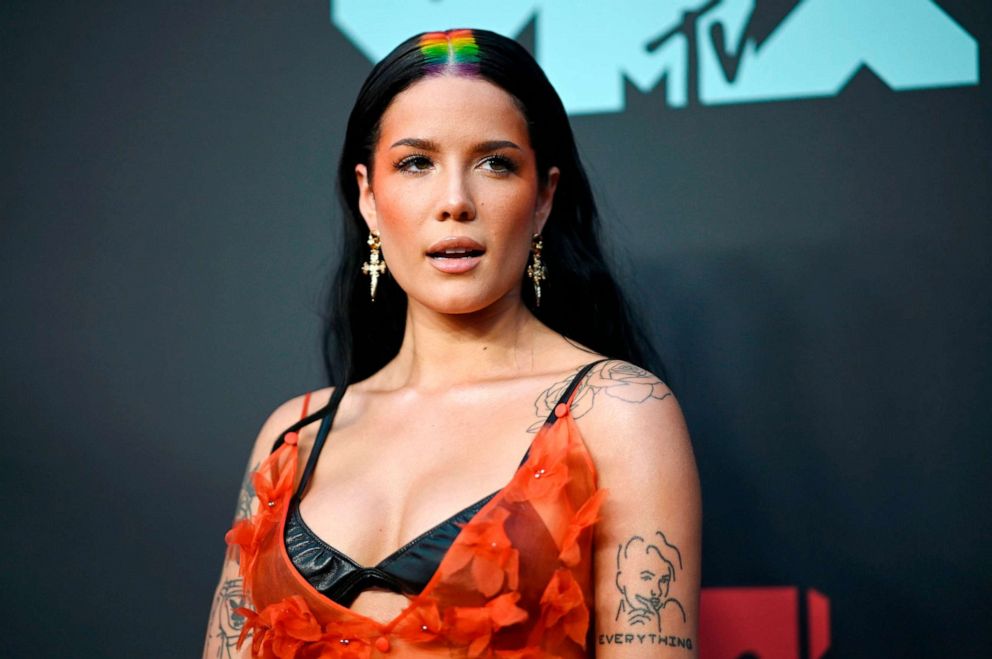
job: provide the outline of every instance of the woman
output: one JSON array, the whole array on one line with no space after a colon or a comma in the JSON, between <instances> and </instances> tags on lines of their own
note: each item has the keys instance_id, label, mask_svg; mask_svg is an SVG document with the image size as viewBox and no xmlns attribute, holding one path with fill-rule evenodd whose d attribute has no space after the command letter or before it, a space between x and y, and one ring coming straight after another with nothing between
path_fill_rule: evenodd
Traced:
<instances>
[{"instance_id":1,"label":"woman","mask_svg":"<svg viewBox=\"0 0 992 659\"><path fill-rule=\"evenodd\" d=\"M320 657L436 656L559 657L694 657L700 564L700 508L698 479L682 414L668 387L645 369L654 356L633 323L597 244L595 206L561 102L534 60L514 41L484 30L450 30L414 36L372 69L350 117L338 176L345 217L343 259L331 295L325 355L332 382L339 385L290 400L273 412L258 436L215 603L203 656ZM633 554L646 546L667 559L664 575ZM643 587L634 588L629 567L637 562Z\"/></svg>"}]
</instances>

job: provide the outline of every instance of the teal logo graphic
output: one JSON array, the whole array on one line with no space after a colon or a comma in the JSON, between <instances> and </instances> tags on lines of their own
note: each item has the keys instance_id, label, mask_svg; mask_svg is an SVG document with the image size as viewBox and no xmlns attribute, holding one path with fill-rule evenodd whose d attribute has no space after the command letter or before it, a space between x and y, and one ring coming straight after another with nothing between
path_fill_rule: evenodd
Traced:
<instances>
[{"instance_id":1,"label":"teal logo graphic","mask_svg":"<svg viewBox=\"0 0 992 659\"><path fill-rule=\"evenodd\" d=\"M378 61L395 45L415 32L453 27L479 27L514 37L535 19L535 54L571 114L622 112L625 105L625 79L645 94L664 82L666 104L672 107L741 103L833 96L839 93L864 66L895 91L979 84L977 41L931 0L800 0L760 42L749 31L759 0L631 0L623 3L600 0L503 0L499 3L459 0L330 0L330 19L371 61Z\"/></svg>"}]
</instances>

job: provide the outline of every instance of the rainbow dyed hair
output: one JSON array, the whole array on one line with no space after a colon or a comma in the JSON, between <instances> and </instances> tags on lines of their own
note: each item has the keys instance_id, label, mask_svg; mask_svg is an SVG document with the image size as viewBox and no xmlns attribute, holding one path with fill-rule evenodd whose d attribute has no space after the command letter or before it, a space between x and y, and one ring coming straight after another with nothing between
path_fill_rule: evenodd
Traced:
<instances>
[{"instance_id":1,"label":"rainbow dyed hair","mask_svg":"<svg viewBox=\"0 0 992 659\"><path fill-rule=\"evenodd\" d=\"M537 317L556 332L607 356L628 361L653 372L664 380L664 371L644 329L632 318L626 298L610 272L598 239L598 216L594 196L578 154L568 117L560 98L534 58L519 42L490 30L461 28L415 33L403 41L374 66L363 83L349 116L337 172L337 190L344 215L339 267L328 293L323 335L324 364L337 401L351 383L367 379L398 355L405 333L409 298L393 276L380 277L374 305L368 297L368 280L362 273L362 264L368 256L367 229L360 204L355 165L364 164L372 175L384 116L394 99L420 80L435 75L467 73L466 77L488 82L506 92L515 101L525 121L536 160L538 183L545 186L553 166L560 171L551 214L544 228L542 262L555 276L539 308L532 287L521 280L520 298ZM326 408L314 413L307 423L326 413Z\"/></svg>"},{"instance_id":2,"label":"rainbow dyed hair","mask_svg":"<svg viewBox=\"0 0 992 659\"><path fill-rule=\"evenodd\" d=\"M430 74L441 73L449 71L459 74L475 75L479 70L479 48L471 29L451 29L444 31L424 33L420 38L419 45L420 51L424 57L424 66Z\"/></svg>"}]
</instances>

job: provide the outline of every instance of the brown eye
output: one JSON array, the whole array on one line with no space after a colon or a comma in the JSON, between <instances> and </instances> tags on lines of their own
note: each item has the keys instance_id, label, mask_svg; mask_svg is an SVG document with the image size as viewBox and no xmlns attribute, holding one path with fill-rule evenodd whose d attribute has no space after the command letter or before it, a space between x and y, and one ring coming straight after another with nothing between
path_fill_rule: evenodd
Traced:
<instances>
[{"instance_id":1,"label":"brown eye","mask_svg":"<svg viewBox=\"0 0 992 659\"><path fill-rule=\"evenodd\" d=\"M403 159L394 165L397 170L405 171L415 173L426 171L432 164L429 158L423 155L413 155Z\"/></svg>"},{"instance_id":2,"label":"brown eye","mask_svg":"<svg viewBox=\"0 0 992 659\"><path fill-rule=\"evenodd\" d=\"M486 158L483 162L491 172L503 174L516 171L516 164L511 160L503 156L495 155Z\"/></svg>"}]
</instances>

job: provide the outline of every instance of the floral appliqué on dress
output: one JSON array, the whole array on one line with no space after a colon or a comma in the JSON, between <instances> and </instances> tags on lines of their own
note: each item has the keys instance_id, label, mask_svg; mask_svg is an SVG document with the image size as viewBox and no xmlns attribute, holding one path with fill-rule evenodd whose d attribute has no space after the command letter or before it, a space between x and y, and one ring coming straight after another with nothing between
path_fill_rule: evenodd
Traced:
<instances>
[{"instance_id":1,"label":"floral appliqu\u00e9 on dress","mask_svg":"<svg viewBox=\"0 0 992 659\"><path fill-rule=\"evenodd\" d=\"M464 525L422 593L409 598L409 605L392 621L378 621L358 614L319 593L297 572L286 553L282 538L286 516L297 480L298 436L291 432L252 476L259 507L251 518L238 521L225 538L235 548L250 607L237 609L246 619L238 648L250 637L251 656L262 659L370 659L374 657L491 657L507 659L585 658L593 594L591 544L593 527L606 492L597 488L595 469L570 412L568 403L555 408L555 420L540 427L527 459L507 485Z\"/></svg>"}]
</instances>

